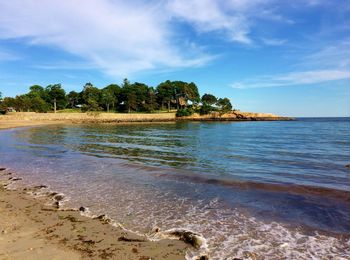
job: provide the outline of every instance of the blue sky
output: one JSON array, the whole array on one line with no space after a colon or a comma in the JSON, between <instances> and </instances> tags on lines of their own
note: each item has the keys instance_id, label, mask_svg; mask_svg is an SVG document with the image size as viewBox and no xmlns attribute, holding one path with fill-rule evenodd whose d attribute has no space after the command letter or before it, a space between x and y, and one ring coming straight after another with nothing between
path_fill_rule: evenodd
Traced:
<instances>
[{"instance_id":1,"label":"blue sky","mask_svg":"<svg viewBox=\"0 0 350 260\"><path fill-rule=\"evenodd\" d=\"M133 81L139 81L154 86L167 79L174 80L192 81L197 84L201 93L212 93L217 96L230 98L235 108L245 111L271 112L282 115L297 116L350 116L350 0L299 0L289 1L267 0L175 0L151 1L81 0L63 1L57 0L0 0L0 91L6 96L13 96L27 92L30 85L37 84L44 86L60 82L67 91L80 91L86 82L91 82L100 88L112 83L119 83L126 77Z\"/></svg>"}]
</instances>

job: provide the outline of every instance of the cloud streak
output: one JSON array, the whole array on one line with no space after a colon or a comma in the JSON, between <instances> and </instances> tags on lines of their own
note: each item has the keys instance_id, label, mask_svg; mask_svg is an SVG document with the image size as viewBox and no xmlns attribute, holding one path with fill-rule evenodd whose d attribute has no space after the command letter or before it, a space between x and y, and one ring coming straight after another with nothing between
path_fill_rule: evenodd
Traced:
<instances>
[{"instance_id":1,"label":"cloud streak","mask_svg":"<svg viewBox=\"0 0 350 260\"><path fill-rule=\"evenodd\" d=\"M280 87L289 86L306 85L319 84L332 81L341 80L350 80L350 70L315 70L313 71L309 71L295 72L278 75L268 76L259 77L254 79L237 82L231 84L231 87L237 89L267 88L268 87Z\"/></svg>"},{"instance_id":2,"label":"cloud streak","mask_svg":"<svg viewBox=\"0 0 350 260\"><path fill-rule=\"evenodd\" d=\"M0 1L0 39L19 39L22 43L57 48L93 65L110 75L123 76L140 71L164 69L197 67L205 65L215 58L217 54L206 53L187 38L179 38L173 22L183 22L192 27L199 33L217 33L229 42L237 42L241 44L252 44L251 32L253 19L269 19L275 15L281 19L281 15L275 13L267 7L276 0L184 0L147 1L135 0L128 1L110 0L74 0L70 1L52 0L13 0L9 1ZM57 66L53 63L51 67Z\"/></svg>"},{"instance_id":3,"label":"cloud streak","mask_svg":"<svg viewBox=\"0 0 350 260\"><path fill-rule=\"evenodd\" d=\"M201 53L199 49L189 50L184 53L172 43L165 16L161 14L158 6L154 4L125 4L124 2L104 0L70 1L46 0L39 1L24 0L0 1L0 39L20 39L26 43L34 45L54 47L79 57L84 60L95 65L110 75L126 75L133 72L167 67L171 68L201 66L211 59L210 55Z\"/></svg>"}]
</instances>

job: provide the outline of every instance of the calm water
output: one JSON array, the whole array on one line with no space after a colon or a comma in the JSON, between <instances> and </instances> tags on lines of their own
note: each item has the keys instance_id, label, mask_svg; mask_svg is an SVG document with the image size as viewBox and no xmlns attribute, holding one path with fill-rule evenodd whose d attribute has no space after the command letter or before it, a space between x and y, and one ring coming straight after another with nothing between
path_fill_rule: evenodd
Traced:
<instances>
[{"instance_id":1,"label":"calm water","mask_svg":"<svg viewBox=\"0 0 350 260\"><path fill-rule=\"evenodd\" d=\"M259 257L271 259L318 259L322 257L350 259L350 169L344 166L350 163L350 118L327 119L323 118L281 122L243 122L177 123L130 125L94 125L52 126L0 131L0 166L8 167L24 177L26 184L49 184L51 189L61 191L67 196L66 206L86 206L95 214L106 213L127 228L136 232L149 233L156 225L164 231L175 228L185 228L201 234L207 241L207 246L200 249L207 252L215 259L241 257L250 258ZM188 258L195 253L189 251Z\"/></svg>"}]
</instances>

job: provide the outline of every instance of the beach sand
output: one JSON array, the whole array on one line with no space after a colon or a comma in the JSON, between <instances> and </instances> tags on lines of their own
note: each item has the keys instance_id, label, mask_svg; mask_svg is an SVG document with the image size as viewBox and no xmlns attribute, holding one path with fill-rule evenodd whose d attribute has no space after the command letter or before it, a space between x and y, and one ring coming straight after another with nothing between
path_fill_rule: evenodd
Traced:
<instances>
[{"instance_id":1,"label":"beach sand","mask_svg":"<svg viewBox=\"0 0 350 260\"><path fill-rule=\"evenodd\" d=\"M109 220L103 217L97 218L92 218L81 215L78 209L63 210L58 206L60 197L47 190L45 186L26 188L8 189L8 185L12 185L17 178L7 170L0 170L1 181L0 186L0 259L126 259L183 259L187 250L190 246L179 240L171 240L167 239L154 242L147 240L144 236L139 236L127 231L120 227L116 227L109 224ZM45 195L39 196L32 196L39 193Z\"/></svg>"}]
</instances>

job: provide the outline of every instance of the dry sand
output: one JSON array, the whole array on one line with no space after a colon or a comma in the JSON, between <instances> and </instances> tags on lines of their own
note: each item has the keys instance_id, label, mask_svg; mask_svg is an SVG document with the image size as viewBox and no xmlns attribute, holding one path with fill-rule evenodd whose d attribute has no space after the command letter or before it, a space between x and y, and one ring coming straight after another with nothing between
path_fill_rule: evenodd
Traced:
<instances>
[{"instance_id":1,"label":"dry sand","mask_svg":"<svg viewBox=\"0 0 350 260\"><path fill-rule=\"evenodd\" d=\"M8 189L15 181L20 181L8 171L0 169L0 259L136 259L140 260L151 259L183 259L187 250L190 246L179 240L163 240L155 242L150 241L145 238L126 231L120 227L115 227L109 224L109 220L102 217L93 219L81 215L79 210L63 210L58 206L60 197L47 190L45 186L39 187ZM45 194L46 195L33 197L35 193Z\"/></svg>"}]
</instances>

